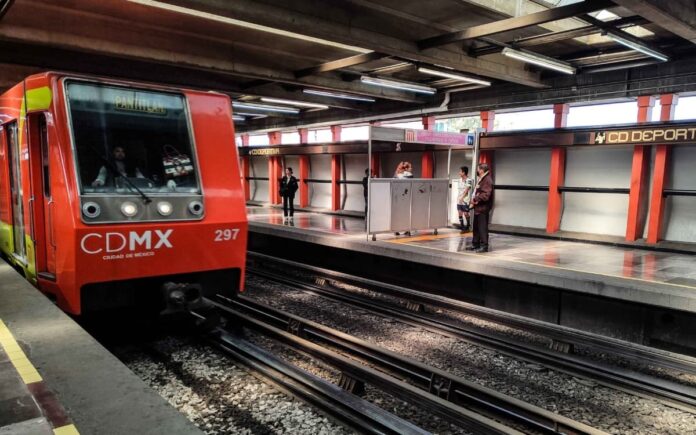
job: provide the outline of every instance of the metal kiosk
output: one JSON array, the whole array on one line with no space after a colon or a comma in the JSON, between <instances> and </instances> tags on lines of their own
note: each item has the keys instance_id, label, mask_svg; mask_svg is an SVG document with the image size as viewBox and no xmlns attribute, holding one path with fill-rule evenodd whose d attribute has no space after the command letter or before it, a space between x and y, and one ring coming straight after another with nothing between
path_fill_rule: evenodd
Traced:
<instances>
[{"instance_id":1,"label":"metal kiosk","mask_svg":"<svg viewBox=\"0 0 696 435\"><path fill-rule=\"evenodd\" d=\"M369 174L373 174L373 152L381 152L448 151L446 178L368 178L368 192L367 237L376 240L376 235L380 233L422 230L432 230L436 235L438 228L449 226L449 178L452 149L473 149L473 162L478 160L478 135L471 133L455 133L380 127L370 127L368 144L369 166Z\"/></svg>"}]
</instances>

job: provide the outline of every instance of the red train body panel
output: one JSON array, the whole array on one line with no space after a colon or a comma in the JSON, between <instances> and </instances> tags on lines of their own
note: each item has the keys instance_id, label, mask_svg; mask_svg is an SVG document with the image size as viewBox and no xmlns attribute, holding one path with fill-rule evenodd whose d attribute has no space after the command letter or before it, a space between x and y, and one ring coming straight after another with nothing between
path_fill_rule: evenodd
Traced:
<instances>
[{"instance_id":1,"label":"red train body panel","mask_svg":"<svg viewBox=\"0 0 696 435\"><path fill-rule=\"evenodd\" d=\"M0 97L0 250L41 290L55 295L61 308L78 315L85 309L109 308L160 296L165 283L199 285L205 294L231 294L242 289L246 253L247 225L244 195L241 185L229 97L219 94L51 73L31 76Z\"/></svg>"}]
</instances>

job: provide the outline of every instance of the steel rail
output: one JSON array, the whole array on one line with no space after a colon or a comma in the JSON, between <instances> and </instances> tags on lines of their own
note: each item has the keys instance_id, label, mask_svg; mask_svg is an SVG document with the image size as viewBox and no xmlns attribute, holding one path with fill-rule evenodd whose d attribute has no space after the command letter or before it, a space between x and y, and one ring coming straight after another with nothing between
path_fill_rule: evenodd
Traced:
<instances>
[{"instance_id":1,"label":"steel rail","mask_svg":"<svg viewBox=\"0 0 696 435\"><path fill-rule=\"evenodd\" d=\"M253 316L230 307L217 301L211 301L227 315L232 317L240 324L260 332L265 335L322 361L336 368L352 379L371 385L400 399L416 405L420 408L436 414L450 422L479 434L498 434L521 435L522 432L504 425L485 416L455 404L442 398L424 391L415 386L374 369L345 356L258 319Z\"/></svg>"},{"instance_id":2,"label":"steel rail","mask_svg":"<svg viewBox=\"0 0 696 435\"><path fill-rule=\"evenodd\" d=\"M241 297L233 300L223 298L222 310L233 307L280 329L291 330L296 334L311 341L337 348L342 352L363 360L383 371L394 374L400 378L406 379L428 392L456 404L493 418L501 418L513 421L524 426L528 431L551 434L601 434L605 433L587 425L530 404L482 386L410 358L382 348L368 342L317 323L252 300L246 297Z\"/></svg>"},{"instance_id":3,"label":"steel rail","mask_svg":"<svg viewBox=\"0 0 696 435\"><path fill-rule=\"evenodd\" d=\"M344 303L350 304L383 316L395 318L403 323L418 327L492 349L515 358L541 364L574 376L591 379L603 385L643 397L648 397L689 412L696 412L696 389L617 367L611 367L576 356L516 341L505 337L482 333L474 329L457 326L421 315L412 311L401 309L373 300L347 294L343 291L310 284L265 272L259 272L249 269L249 273L258 274L285 284L290 284L303 290Z\"/></svg>"},{"instance_id":4,"label":"steel rail","mask_svg":"<svg viewBox=\"0 0 696 435\"><path fill-rule=\"evenodd\" d=\"M219 328L207 337L207 341L284 391L331 415L357 431L369 434L395 434L424 435L430 433L328 382L314 375L285 362L266 351L238 337L232 335Z\"/></svg>"},{"instance_id":5,"label":"steel rail","mask_svg":"<svg viewBox=\"0 0 696 435\"><path fill-rule=\"evenodd\" d=\"M607 354L622 357L643 364L650 364L662 369L673 370L696 375L696 358L686 355L671 352L567 327L493 309L445 297L368 279L253 252L248 252L248 258L252 260L260 260L284 265L296 271L301 270L312 274L319 279L338 281L386 295L441 308L489 321L509 327L537 334L566 343L591 348Z\"/></svg>"}]
</instances>

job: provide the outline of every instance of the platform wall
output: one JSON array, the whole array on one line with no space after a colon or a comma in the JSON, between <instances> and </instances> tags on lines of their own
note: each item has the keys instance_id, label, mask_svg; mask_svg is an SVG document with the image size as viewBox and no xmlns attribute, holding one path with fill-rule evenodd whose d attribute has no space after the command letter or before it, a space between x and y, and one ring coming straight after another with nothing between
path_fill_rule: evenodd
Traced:
<instances>
[{"instance_id":1,"label":"platform wall","mask_svg":"<svg viewBox=\"0 0 696 435\"><path fill-rule=\"evenodd\" d=\"M617 188L630 188L633 149L632 145L618 147L586 147L568 148L566 158L566 165L565 186L572 187ZM564 193L564 207L561 223L561 230L577 232L622 236L626 233L627 212L629 196L625 194L595 193Z\"/></svg>"},{"instance_id":2,"label":"platform wall","mask_svg":"<svg viewBox=\"0 0 696 435\"><path fill-rule=\"evenodd\" d=\"M250 199L253 201L268 202L269 198L269 182L265 180L250 180ZM264 156L250 156L250 177L268 177L268 158Z\"/></svg>"},{"instance_id":3,"label":"platform wall","mask_svg":"<svg viewBox=\"0 0 696 435\"><path fill-rule=\"evenodd\" d=\"M331 209L331 183L309 183L309 206L314 207ZM331 180L331 155L310 155L310 179Z\"/></svg>"},{"instance_id":4,"label":"platform wall","mask_svg":"<svg viewBox=\"0 0 696 435\"><path fill-rule=\"evenodd\" d=\"M696 242L696 197L690 196L667 196L665 203L664 229L663 236L665 240L685 242ZM674 146L671 151L671 157L669 161L669 172L672 176L667 179L666 189L696 190L696 147L690 146Z\"/></svg>"},{"instance_id":5,"label":"platform wall","mask_svg":"<svg viewBox=\"0 0 696 435\"><path fill-rule=\"evenodd\" d=\"M343 155L342 176L342 180L355 181L361 181L365 175L365 171L368 167L368 159L366 155L351 154ZM365 203L363 193L363 188L362 184L341 184L342 209L353 211L364 211Z\"/></svg>"},{"instance_id":6,"label":"platform wall","mask_svg":"<svg viewBox=\"0 0 696 435\"><path fill-rule=\"evenodd\" d=\"M496 185L509 185L544 186L549 184L550 160L550 149L525 149L523 150L501 150L495 152L493 173ZM494 211L491 217L494 224L506 225L531 228L546 228L548 192L498 189L495 193Z\"/></svg>"}]
</instances>

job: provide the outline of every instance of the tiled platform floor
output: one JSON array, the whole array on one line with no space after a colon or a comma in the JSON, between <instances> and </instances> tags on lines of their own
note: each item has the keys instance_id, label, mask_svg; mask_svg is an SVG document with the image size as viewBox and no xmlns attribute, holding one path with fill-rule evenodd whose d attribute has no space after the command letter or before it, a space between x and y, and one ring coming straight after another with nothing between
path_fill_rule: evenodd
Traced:
<instances>
[{"instance_id":1,"label":"tiled platform floor","mask_svg":"<svg viewBox=\"0 0 696 435\"><path fill-rule=\"evenodd\" d=\"M696 259L693 255L661 252L596 244L564 241L496 234L491 234L491 252L484 254L476 254L465 251L465 247L472 234L461 235L457 230L444 229L435 237L429 232L421 232L410 237L381 234L377 243L384 242L416 246L428 249L450 252L454 255L475 256L485 256L512 262L581 272L591 274L667 284L676 286L696 289ZM270 208L248 207L249 220L278 225L291 225L296 228L367 240L365 233L365 223L363 219L314 213L296 212L293 224L283 224L282 211Z\"/></svg>"}]
</instances>

